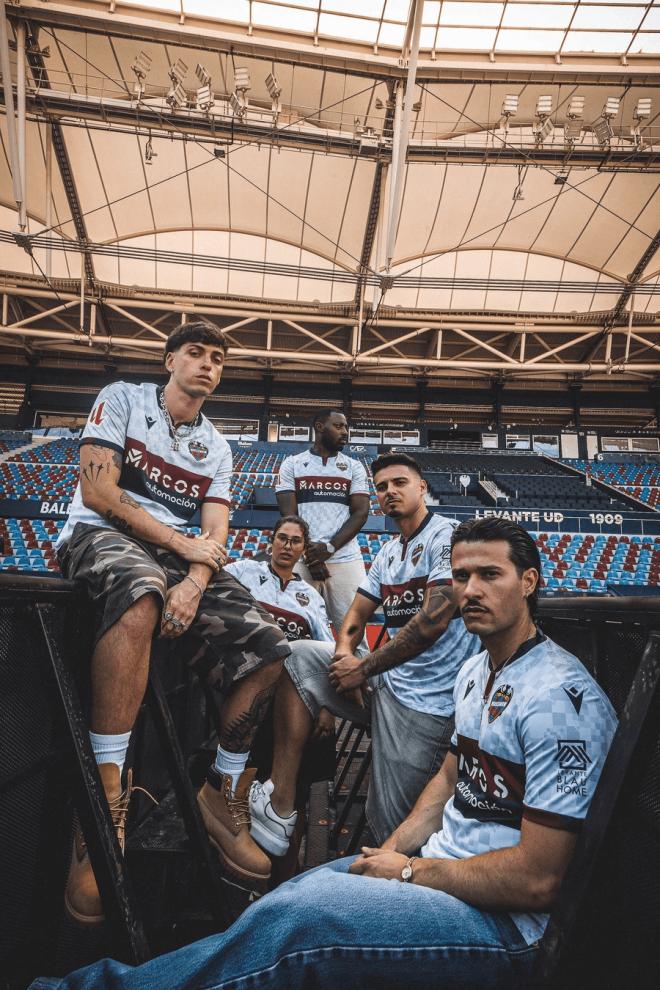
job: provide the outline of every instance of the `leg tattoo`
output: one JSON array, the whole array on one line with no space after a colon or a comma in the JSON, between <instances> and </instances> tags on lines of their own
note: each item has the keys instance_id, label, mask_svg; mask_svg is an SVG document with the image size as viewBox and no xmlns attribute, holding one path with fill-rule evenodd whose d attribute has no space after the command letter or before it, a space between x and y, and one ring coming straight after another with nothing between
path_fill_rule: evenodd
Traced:
<instances>
[{"instance_id":1,"label":"leg tattoo","mask_svg":"<svg viewBox=\"0 0 660 990\"><path fill-rule=\"evenodd\" d=\"M227 751L236 753L245 752L249 749L259 724L263 721L274 696L276 684L273 684L255 694L249 708L241 713L230 721L224 726L219 739L220 746Z\"/></svg>"}]
</instances>

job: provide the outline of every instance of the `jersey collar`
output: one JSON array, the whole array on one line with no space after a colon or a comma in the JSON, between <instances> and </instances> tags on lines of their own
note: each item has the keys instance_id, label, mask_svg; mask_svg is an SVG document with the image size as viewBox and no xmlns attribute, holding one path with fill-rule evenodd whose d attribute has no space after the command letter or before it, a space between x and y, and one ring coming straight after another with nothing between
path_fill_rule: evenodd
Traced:
<instances>
[{"instance_id":1,"label":"jersey collar","mask_svg":"<svg viewBox=\"0 0 660 990\"><path fill-rule=\"evenodd\" d=\"M409 543L418 536L427 525L428 525L432 518L432 514L427 512L426 516L417 528L406 540L401 533L399 538L402 549L402 558L405 556Z\"/></svg>"},{"instance_id":2,"label":"jersey collar","mask_svg":"<svg viewBox=\"0 0 660 990\"><path fill-rule=\"evenodd\" d=\"M293 572L292 577L289 581L284 581L278 573L274 570L270 561L268 563L268 568L271 573L279 583L280 587L280 590L284 592L290 583L297 580L302 580L297 573Z\"/></svg>"},{"instance_id":3,"label":"jersey collar","mask_svg":"<svg viewBox=\"0 0 660 990\"><path fill-rule=\"evenodd\" d=\"M534 636L531 637L522 643L512 655L497 670L498 673L506 666L508 666L525 655L535 647L540 644L546 641L547 637L537 628ZM488 667L491 673L495 673L495 668L493 668L490 656L488 654Z\"/></svg>"},{"instance_id":4,"label":"jersey collar","mask_svg":"<svg viewBox=\"0 0 660 990\"><path fill-rule=\"evenodd\" d=\"M338 458L338 454L332 455L328 457L324 457L316 452L313 447L309 449L309 453L316 458L321 460L324 466L329 462Z\"/></svg>"}]
</instances>

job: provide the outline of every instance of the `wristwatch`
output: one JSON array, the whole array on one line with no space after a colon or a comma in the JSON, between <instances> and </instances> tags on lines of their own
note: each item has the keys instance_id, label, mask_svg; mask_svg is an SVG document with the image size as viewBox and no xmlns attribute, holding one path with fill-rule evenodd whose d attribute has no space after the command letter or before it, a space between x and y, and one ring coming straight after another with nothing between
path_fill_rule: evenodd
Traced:
<instances>
[{"instance_id":1,"label":"wristwatch","mask_svg":"<svg viewBox=\"0 0 660 990\"><path fill-rule=\"evenodd\" d=\"M334 545L330 542L325 542L325 545L328 552L332 557L336 551L336 549Z\"/></svg>"},{"instance_id":2,"label":"wristwatch","mask_svg":"<svg viewBox=\"0 0 660 990\"><path fill-rule=\"evenodd\" d=\"M401 872L401 878L402 882L412 882L413 878L413 868L412 864L417 857L413 856L408 859Z\"/></svg>"}]
</instances>

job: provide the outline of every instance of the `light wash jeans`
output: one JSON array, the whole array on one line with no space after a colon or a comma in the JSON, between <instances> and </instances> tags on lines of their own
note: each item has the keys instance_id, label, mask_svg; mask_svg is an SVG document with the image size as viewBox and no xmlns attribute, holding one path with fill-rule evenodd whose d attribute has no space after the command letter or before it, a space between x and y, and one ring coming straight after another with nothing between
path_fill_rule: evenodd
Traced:
<instances>
[{"instance_id":1,"label":"light wash jeans","mask_svg":"<svg viewBox=\"0 0 660 990\"><path fill-rule=\"evenodd\" d=\"M343 859L300 875L257 901L223 934L212 936L135 968L106 959L59 980L41 978L32 983L31 990L97 990L101 987L116 990L254 990L303 990L360 990L396 988L427 988L433 990L484 990L488 988L527 989L536 949L526 945L508 915L486 913L442 892L393 880L374 879L346 874L351 859Z\"/></svg>"}]
</instances>

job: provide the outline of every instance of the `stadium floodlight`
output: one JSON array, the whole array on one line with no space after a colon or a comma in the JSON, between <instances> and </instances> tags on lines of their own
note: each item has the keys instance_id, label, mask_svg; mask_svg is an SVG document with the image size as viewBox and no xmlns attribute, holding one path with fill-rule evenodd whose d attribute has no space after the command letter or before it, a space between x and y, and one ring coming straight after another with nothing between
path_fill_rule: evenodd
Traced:
<instances>
[{"instance_id":1,"label":"stadium floodlight","mask_svg":"<svg viewBox=\"0 0 660 990\"><path fill-rule=\"evenodd\" d=\"M631 128L631 134L636 148L640 148L642 145L641 129L642 121L648 119L651 114L651 98L640 98L637 102L633 114L635 122Z\"/></svg>"},{"instance_id":2,"label":"stadium floodlight","mask_svg":"<svg viewBox=\"0 0 660 990\"><path fill-rule=\"evenodd\" d=\"M195 70L195 73L202 87L210 85L211 81L211 77L205 67L201 63L197 63Z\"/></svg>"},{"instance_id":3,"label":"stadium floodlight","mask_svg":"<svg viewBox=\"0 0 660 990\"><path fill-rule=\"evenodd\" d=\"M536 146L541 146L554 132L554 123L550 117L547 117L533 124L533 128Z\"/></svg>"},{"instance_id":4,"label":"stadium floodlight","mask_svg":"<svg viewBox=\"0 0 660 990\"><path fill-rule=\"evenodd\" d=\"M609 148L613 132L608 118L602 117L594 122L593 127L593 131L601 149Z\"/></svg>"},{"instance_id":5,"label":"stadium floodlight","mask_svg":"<svg viewBox=\"0 0 660 990\"><path fill-rule=\"evenodd\" d=\"M582 125L580 119L568 119L564 125L564 142L567 147L572 148L580 139L582 131Z\"/></svg>"},{"instance_id":6,"label":"stadium floodlight","mask_svg":"<svg viewBox=\"0 0 660 990\"><path fill-rule=\"evenodd\" d=\"M507 95L503 101L501 113L502 117L507 118L516 115L518 110L519 96L517 95Z\"/></svg>"},{"instance_id":7,"label":"stadium floodlight","mask_svg":"<svg viewBox=\"0 0 660 990\"><path fill-rule=\"evenodd\" d=\"M618 114L620 105L620 98L616 97L608 97L602 112L603 118L610 119L614 117Z\"/></svg>"},{"instance_id":8,"label":"stadium floodlight","mask_svg":"<svg viewBox=\"0 0 660 990\"><path fill-rule=\"evenodd\" d=\"M188 100L186 91L179 81L171 86L166 96L166 103L170 106L172 110L177 110L187 105Z\"/></svg>"},{"instance_id":9,"label":"stadium floodlight","mask_svg":"<svg viewBox=\"0 0 660 990\"><path fill-rule=\"evenodd\" d=\"M537 98L536 111L536 115L539 119L543 119L549 116L552 111L553 100L552 95L542 95Z\"/></svg>"},{"instance_id":10,"label":"stadium floodlight","mask_svg":"<svg viewBox=\"0 0 660 990\"><path fill-rule=\"evenodd\" d=\"M233 115L241 119L245 116L247 109L247 104L245 99L240 93L240 95L235 92L231 92L229 99L229 102Z\"/></svg>"},{"instance_id":11,"label":"stadium floodlight","mask_svg":"<svg viewBox=\"0 0 660 990\"><path fill-rule=\"evenodd\" d=\"M171 64L168 73L174 88L177 84L181 84L186 75L188 70L188 65L179 58L175 63Z\"/></svg>"},{"instance_id":12,"label":"stadium floodlight","mask_svg":"<svg viewBox=\"0 0 660 990\"><path fill-rule=\"evenodd\" d=\"M215 104L214 96L210 84L207 84L197 89L196 94L196 109L208 114Z\"/></svg>"},{"instance_id":13,"label":"stadium floodlight","mask_svg":"<svg viewBox=\"0 0 660 990\"><path fill-rule=\"evenodd\" d=\"M134 91L139 101L144 91L146 78L150 70L152 62L152 58L145 52L142 49L135 58L131 65L131 69L134 73L136 77L136 82L134 86Z\"/></svg>"},{"instance_id":14,"label":"stadium floodlight","mask_svg":"<svg viewBox=\"0 0 660 990\"><path fill-rule=\"evenodd\" d=\"M234 88L237 93L244 93L251 89L250 75L248 67L235 67L234 72Z\"/></svg>"},{"instance_id":15,"label":"stadium floodlight","mask_svg":"<svg viewBox=\"0 0 660 990\"><path fill-rule=\"evenodd\" d=\"M274 101L278 100L281 93L281 87L277 79L274 74L270 73L265 77L265 83L272 100Z\"/></svg>"},{"instance_id":16,"label":"stadium floodlight","mask_svg":"<svg viewBox=\"0 0 660 990\"><path fill-rule=\"evenodd\" d=\"M273 73L269 73L265 79L266 86L272 102L271 108L276 119L281 110L281 104L279 98L281 94L281 87L277 79Z\"/></svg>"},{"instance_id":17,"label":"stadium floodlight","mask_svg":"<svg viewBox=\"0 0 660 990\"><path fill-rule=\"evenodd\" d=\"M639 121L650 118L651 112L651 98L639 98L633 113L634 118Z\"/></svg>"},{"instance_id":18,"label":"stadium floodlight","mask_svg":"<svg viewBox=\"0 0 660 990\"><path fill-rule=\"evenodd\" d=\"M585 99L584 96L573 96L570 101L567 112L568 116L572 121L583 117Z\"/></svg>"}]
</instances>

